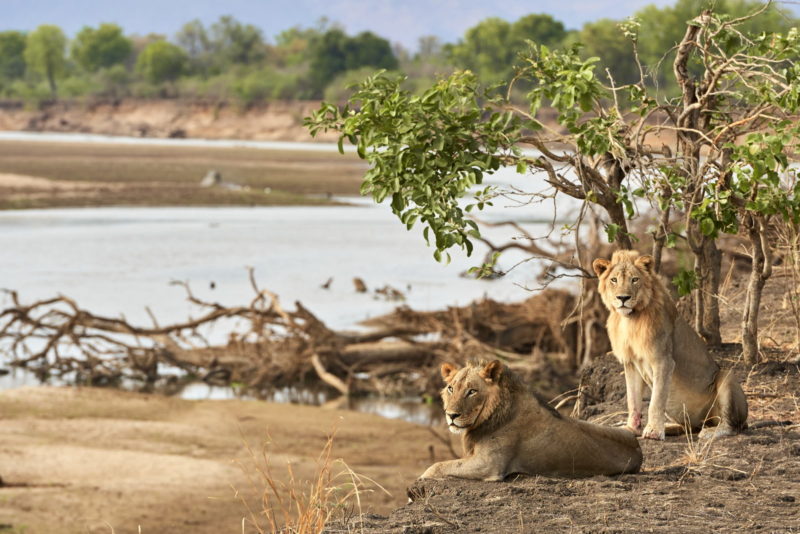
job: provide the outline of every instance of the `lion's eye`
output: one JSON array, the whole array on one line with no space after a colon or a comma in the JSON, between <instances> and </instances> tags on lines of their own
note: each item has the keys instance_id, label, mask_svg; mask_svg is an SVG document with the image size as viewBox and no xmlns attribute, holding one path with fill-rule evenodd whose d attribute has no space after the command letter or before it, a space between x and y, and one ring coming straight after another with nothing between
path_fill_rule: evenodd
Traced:
<instances>
[{"instance_id":1,"label":"lion's eye","mask_svg":"<svg viewBox=\"0 0 800 534\"><path fill-rule=\"evenodd\" d=\"M613 279L612 277L610 281L614 284L618 283L617 282L617 278L614 277Z\"/></svg>"},{"instance_id":2,"label":"lion's eye","mask_svg":"<svg viewBox=\"0 0 800 534\"><path fill-rule=\"evenodd\" d=\"M634 283L636 283L640 280L639 279L638 277L634 277L630 280Z\"/></svg>"},{"instance_id":3,"label":"lion's eye","mask_svg":"<svg viewBox=\"0 0 800 534\"><path fill-rule=\"evenodd\" d=\"M474 389L467 390L466 397L469 397L477 393L478 392Z\"/></svg>"},{"instance_id":4,"label":"lion's eye","mask_svg":"<svg viewBox=\"0 0 800 534\"><path fill-rule=\"evenodd\" d=\"M453 387L451 386L447 386L447 390L449 393L453 393Z\"/></svg>"}]
</instances>

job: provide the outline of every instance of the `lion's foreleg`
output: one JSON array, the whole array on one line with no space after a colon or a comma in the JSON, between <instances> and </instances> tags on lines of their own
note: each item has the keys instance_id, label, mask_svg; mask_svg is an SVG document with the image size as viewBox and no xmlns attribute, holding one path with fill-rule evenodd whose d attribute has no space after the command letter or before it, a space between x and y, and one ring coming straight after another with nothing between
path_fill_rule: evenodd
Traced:
<instances>
[{"instance_id":1,"label":"lion's foreleg","mask_svg":"<svg viewBox=\"0 0 800 534\"><path fill-rule=\"evenodd\" d=\"M653 358L652 371L652 394L648 412L648 422L642 433L642 437L649 439L663 440L665 436L665 431L666 409L668 398L670 384L675 364L669 352L662 352Z\"/></svg>"},{"instance_id":2,"label":"lion's foreleg","mask_svg":"<svg viewBox=\"0 0 800 534\"><path fill-rule=\"evenodd\" d=\"M639 372L631 361L625 363L624 368L626 384L626 394L628 414L627 426L634 434L639 435L642 429L642 394L644 385L644 381Z\"/></svg>"},{"instance_id":3,"label":"lion's foreleg","mask_svg":"<svg viewBox=\"0 0 800 534\"><path fill-rule=\"evenodd\" d=\"M456 460L450 460L436 463L432 465L422 474L420 478L428 478L439 479L449 477L493 481L500 481L504 479L505 475L504 469L496 462L489 461L476 455L468 458Z\"/></svg>"}]
</instances>

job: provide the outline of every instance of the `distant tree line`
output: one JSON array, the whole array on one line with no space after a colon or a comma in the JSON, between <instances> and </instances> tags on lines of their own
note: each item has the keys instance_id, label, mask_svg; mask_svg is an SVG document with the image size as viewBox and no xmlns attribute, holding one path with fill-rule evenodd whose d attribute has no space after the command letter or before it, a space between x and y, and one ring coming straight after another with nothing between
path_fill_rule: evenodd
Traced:
<instances>
[{"instance_id":1,"label":"distant tree line","mask_svg":"<svg viewBox=\"0 0 800 534\"><path fill-rule=\"evenodd\" d=\"M293 27L282 32L269 42L258 27L225 15L208 27L198 20L189 21L172 38L162 35L126 35L120 26L108 23L82 29L70 40L57 25L43 25L30 32L12 31L0 32L0 98L19 99L34 102L65 98L173 97L237 102L246 105L275 100L325 99L342 102L349 94L347 87L378 69L401 72L406 76L405 87L415 93L439 78L461 69L471 70L483 85L506 83L514 76L519 52L531 43L559 50L580 41L584 57L598 57L610 84L621 85L633 82L641 77L629 43L618 25L623 21L603 19L585 24L580 30L567 30L563 23L546 14L529 14L513 22L491 17L471 27L457 43L441 43L435 36L422 37L414 54L369 31L350 36L338 25L323 19L313 28ZM675 44L680 41L685 24L709 4L700 0L678 0L674 5L664 7L648 6L633 14L640 26L637 47L642 64L654 74L651 78L665 93L678 92L669 73ZM749 32L786 31L798 22L790 12L772 5L766 15L750 22ZM749 12L761 2L750 0L716 0L714 11L736 17ZM525 84L516 84L518 91L525 90Z\"/></svg>"}]
</instances>

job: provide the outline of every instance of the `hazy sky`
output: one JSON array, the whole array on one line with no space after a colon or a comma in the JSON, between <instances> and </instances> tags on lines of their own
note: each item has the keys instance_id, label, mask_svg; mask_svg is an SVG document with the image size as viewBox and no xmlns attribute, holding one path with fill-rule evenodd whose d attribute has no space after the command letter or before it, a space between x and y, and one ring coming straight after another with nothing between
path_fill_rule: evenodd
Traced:
<instances>
[{"instance_id":1,"label":"hazy sky","mask_svg":"<svg viewBox=\"0 0 800 534\"><path fill-rule=\"evenodd\" d=\"M127 33L161 33L171 36L187 21L197 18L208 24L229 13L241 21L259 26L269 40L283 30L296 25L312 26L323 16L340 23L351 33L369 30L412 49L416 48L417 39L424 35L436 35L446 42L452 42L461 37L466 29L487 17L498 16L511 21L529 13L549 13L572 29L580 28L584 22L606 17L620 20L647 4L670 5L671 0L504 0L495 2L482 0L171 0L0 0L0 30L11 29L30 30L43 23L59 24L70 36L85 25L94 26L102 22L114 22L122 26Z\"/></svg>"}]
</instances>

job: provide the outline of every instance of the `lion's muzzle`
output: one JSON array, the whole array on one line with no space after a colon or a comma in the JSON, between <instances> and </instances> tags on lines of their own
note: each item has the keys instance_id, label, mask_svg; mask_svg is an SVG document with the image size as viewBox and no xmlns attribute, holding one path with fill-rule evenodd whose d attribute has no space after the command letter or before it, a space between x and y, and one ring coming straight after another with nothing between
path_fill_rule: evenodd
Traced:
<instances>
[{"instance_id":1,"label":"lion's muzzle","mask_svg":"<svg viewBox=\"0 0 800 534\"><path fill-rule=\"evenodd\" d=\"M632 298L630 295L617 295L615 305L616 303L615 310L622 315L630 315L634 311L633 308L626 305Z\"/></svg>"}]
</instances>

